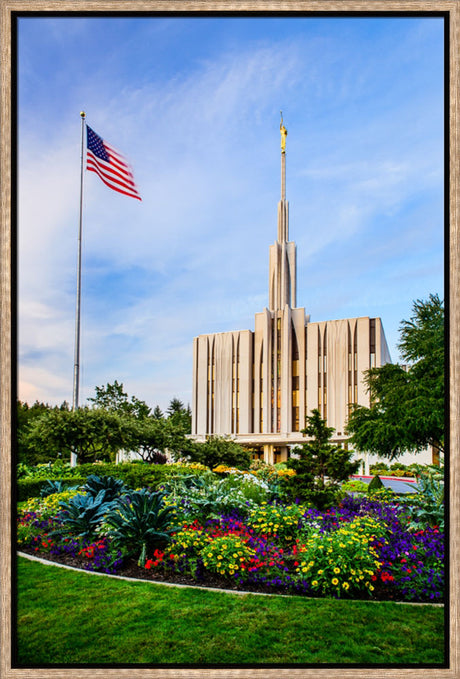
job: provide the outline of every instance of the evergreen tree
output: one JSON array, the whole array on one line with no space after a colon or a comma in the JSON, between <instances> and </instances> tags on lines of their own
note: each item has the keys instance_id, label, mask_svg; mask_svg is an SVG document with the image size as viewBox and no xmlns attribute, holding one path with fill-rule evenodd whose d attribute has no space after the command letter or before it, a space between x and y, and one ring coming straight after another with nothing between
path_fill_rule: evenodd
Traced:
<instances>
[{"instance_id":1,"label":"evergreen tree","mask_svg":"<svg viewBox=\"0 0 460 679\"><path fill-rule=\"evenodd\" d=\"M322 419L318 409L313 409L311 415L306 417L307 425L301 432L311 438L300 447L293 448L292 453L299 457L289 457L288 467L296 471L296 476L291 480L292 489L296 497L305 501L310 502L320 509L333 505L340 490L340 483L346 480L358 470L359 461L351 462L352 452L330 442L335 429L327 426L326 421Z\"/></svg>"},{"instance_id":2,"label":"evergreen tree","mask_svg":"<svg viewBox=\"0 0 460 679\"><path fill-rule=\"evenodd\" d=\"M170 402L167 410L168 420L174 425L182 429L185 434L191 434L191 410L188 404L186 408L183 402L175 396Z\"/></svg>"}]
</instances>

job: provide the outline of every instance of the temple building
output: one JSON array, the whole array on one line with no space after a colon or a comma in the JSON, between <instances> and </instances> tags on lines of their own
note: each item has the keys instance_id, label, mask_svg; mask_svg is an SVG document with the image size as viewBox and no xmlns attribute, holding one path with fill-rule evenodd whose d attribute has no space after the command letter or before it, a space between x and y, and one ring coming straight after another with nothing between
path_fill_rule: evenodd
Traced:
<instances>
[{"instance_id":1,"label":"temple building","mask_svg":"<svg viewBox=\"0 0 460 679\"><path fill-rule=\"evenodd\" d=\"M301 432L312 409L318 408L328 425L335 429L334 441L348 445L345 430L349 408L355 403L369 407L369 397L363 379L363 373L371 367L380 366L391 360L380 318L359 317L319 322L311 322L303 307L297 307L296 280L296 243L289 240L289 212L286 197L286 129L281 119L281 198L278 204L277 240L269 249L268 307L255 315L254 330L233 331L199 336L194 339L193 366L192 437L203 441L208 435L228 435L243 445L252 447L269 464L287 459L290 447L304 442L306 437Z\"/></svg>"}]
</instances>

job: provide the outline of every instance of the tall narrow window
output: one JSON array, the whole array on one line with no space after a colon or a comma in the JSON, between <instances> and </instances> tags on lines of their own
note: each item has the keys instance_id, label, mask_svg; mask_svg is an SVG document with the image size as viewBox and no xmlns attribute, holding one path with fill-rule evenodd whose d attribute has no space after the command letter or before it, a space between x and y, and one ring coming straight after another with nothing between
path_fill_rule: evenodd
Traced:
<instances>
[{"instance_id":1,"label":"tall narrow window","mask_svg":"<svg viewBox=\"0 0 460 679\"><path fill-rule=\"evenodd\" d=\"M355 325L353 343L354 365L353 385L354 387L354 403L356 404L358 400L358 349L357 326L357 322Z\"/></svg>"},{"instance_id":2,"label":"tall narrow window","mask_svg":"<svg viewBox=\"0 0 460 679\"><path fill-rule=\"evenodd\" d=\"M215 344L213 341L211 352L211 399L209 431L211 434L214 433L214 415L215 393L215 389L216 367L215 348Z\"/></svg>"},{"instance_id":3,"label":"tall narrow window","mask_svg":"<svg viewBox=\"0 0 460 679\"><path fill-rule=\"evenodd\" d=\"M236 374L236 433L239 433L239 420L240 398L240 344L238 339L237 348Z\"/></svg>"},{"instance_id":4,"label":"tall narrow window","mask_svg":"<svg viewBox=\"0 0 460 679\"><path fill-rule=\"evenodd\" d=\"M292 333L292 424L291 422L292 431L299 431L299 353L298 344L295 331L293 324L291 327Z\"/></svg>"},{"instance_id":5,"label":"tall narrow window","mask_svg":"<svg viewBox=\"0 0 460 679\"><path fill-rule=\"evenodd\" d=\"M327 418L327 324L324 329L323 352L323 419L326 420Z\"/></svg>"},{"instance_id":6,"label":"tall narrow window","mask_svg":"<svg viewBox=\"0 0 460 679\"><path fill-rule=\"evenodd\" d=\"M347 343L348 363L348 378L347 382L348 388L347 402L348 408L348 412L350 412L353 402L353 388L352 390L353 380L352 378L353 374L353 346L351 330L350 323L348 323Z\"/></svg>"},{"instance_id":7,"label":"tall narrow window","mask_svg":"<svg viewBox=\"0 0 460 679\"><path fill-rule=\"evenodd\" d=\"M374 368L376 364L376 318L371 318L369 322L369 337L370 341L369 342L370 346L369 347L370 359L369 363L371 368Z\"/></svg>"},{"instance_id":8,"label":"tall narrow window","mask_svg":"<svg viewBox=\"0 0 460 679\"><path fill-rule=\"evenodd\" d=\"M263 416L264 394L264 387L263 372L264 368L263 357L263 344L261 345L260 354L261 359L260 362L260 377L259 384L260 406L260 428L259 430L261 434L263 431Z\"/></svg>"},{"instance_id":9,"label":"tall narrow window","mask_svg":"<svg viewBox=\"0 0 460 679\"><path fill-rule=\"evenodd\" d=\"M321 412L322 396L322 362L321 341L321 336L319 326L318 328L318 408Z\"/></svg>"},{"instance_id":10,"label":"tall narrow window","mask_svg":"<svg viewBox=\"0 0 460 679\"><path fill-rule=\"evenodd\" d=\"M281 427L281 318L277 318L277 323L277 388L276 411L276 431L280 433Z\"/></svg>"}]
</instances>

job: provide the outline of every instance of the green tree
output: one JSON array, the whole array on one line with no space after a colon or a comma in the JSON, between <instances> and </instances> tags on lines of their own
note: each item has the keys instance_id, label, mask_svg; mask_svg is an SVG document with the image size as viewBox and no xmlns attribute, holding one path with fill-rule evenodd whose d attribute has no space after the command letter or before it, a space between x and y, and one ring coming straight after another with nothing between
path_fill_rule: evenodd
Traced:
<instances>
[{"instance_id":1,"label":"green tree","mask_svg":"<svg viewBox=\"0 0 460 679\"><path fill-rule=\"evenodd\" d=\"M49 460L51 452L64 457L73 453L77 455L78 463L93 462L97 460L113 461L117 451L125 448L129 440L129 431L126 426L126 420L115 413L107 411L101 408L91 408L85 407L72 411L55 409L46 411L34 420L30 426L26 436L26 444L36 450L38 454Z\"/></svg>"},{"instance_id":2,"label":"green tree","mask_svg":"<svg viewBox=\"0 0 460 679\"><path fill-rule=\"evenodd\" d=\"M129 399L128 394L124 391L123 383L119 383L116 379L113 384L108 383L103 387L95 387L96 396L88 398L88 401L92 403L95 408L100 408L123 415L127 415L135 417L139 419L150 416L150 409L145 402L134 396Z\"/></svg>"},{"instance_id":3,"label":"green tree","mask_svg":"<svg viewBox=\"0 0 460 679\"><path fill-rule=\"evenodd\" d=\"M166 460L166 452L168 451L174 456L180 456L188 447L188 442L181 428L175 425L168 420L150 417L142 420L131 420L128 425L129 431L129 441L130 449L136 452L140 455L144 462L150 463L164 463Z\"/></svg>"},{"instance_id":4,"label":"green tree","mask_svg":"<svg viewBox=\"0 0 460 679\"><path fill-rule=\"evenodd\" d=\"M409 320L403 320L400 325L400 340L398 347L403 360L409 365L389 364L368 370L364 377L370 397L371 407L355 405L350 414L347 427L352 443L358 450L370 452L389 459L394 459L406 452L418 452L431 445L443 452L444 444L444 313L443 304L438 295L430 295L427 301L416 300L413 305L413 314Z\"/></svg>"},{"instance_id":5,"label":"green tree","mask_svg":"<svg viewBox=\"0 0 460 679\"><path fill-rule=\"evenodd\" d=\"M43 403L36 400L31 407L25 402L17 401L17 407L16 428L17 456L18 462L22 462L31 465L48 462L57 458L60 450L51 448L41 452L34 445L30 445L27 436L30 428L36 419L45 413L55 410L58 411L69 410L69 405L65 401L59 406L51 406L47 403Z\"/></svg>"},{"instance_id":6,"label":"green tree","mask_svg":"<svg viewBox=\"0 0 460 679\"><path fill-rule=\"evenodd\" d=\"M287 467L296 470L296 476L291 479L291 487L296 497L312 503L320 509L330 506L334 503L340 490L340 483L348 478L357 471L360 463L351 461L352 452L330 442L335 429L327 426L318 409L313 409L311 415L306 417L307 424L302 433L311 438L300 447L293 448L292 453L299 457L289 457Z\"/></svg>"},{"instance_id":7,"label":"green tree","mask_svg":"<svg viewBox=\"0 0 460 679\"><path fill-rule=\"evenodd\" d=\"M175 425L181 427L185 434L191 434L191 410L188 404L186 408L183 402L175 396L170 402L167 411L168 420Z\"/></svg>"},{"instance_id":8,"label":"green tree","mask_svg":"<svg viewBox=\"0 0 460 679\"><path fill-rule=\"evenodd\" d=\"M163 413L158 405L156 405L153 411L152 416L154 419L158 419L159 420L164 418L164 414Z\"/></svg>"},{"instance_id":9,"label":"green tree","mask_svg":"<svg viewBox=\"0 0 460 679\"><path fill-rule=\"evenodd\" d=\"M199 442L187 441L188 449L183 450L183 456L188 457L191 461L198 462L212 468L222 464L231 467L236 467L242 469L249 469L251 461L251 454L231 438L220 436L211 436L203 443Z\"/></svg>"}]
</instances>

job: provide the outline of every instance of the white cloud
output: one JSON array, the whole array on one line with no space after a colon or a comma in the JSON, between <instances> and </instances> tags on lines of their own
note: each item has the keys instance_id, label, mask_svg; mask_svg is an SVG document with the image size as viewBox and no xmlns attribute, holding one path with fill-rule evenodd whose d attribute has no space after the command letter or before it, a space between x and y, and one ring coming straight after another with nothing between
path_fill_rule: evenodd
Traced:
<instances>
[{"instance_id":1,"label":"white cloud","mask_svg":"<svg viewBox=\"0 0 460 679\"><path fill-rule=\"evenodd\" d=\"M379 55L367 60L335 36L310 37L306 36L288 41L272 39L215 50L215 58L199 58L165 77L161 62L130 79L109 72L122 59L114 50L96 71L75 77L73 98L82 97L89 125L130 158L143 199L142 203L113 193L90 172L85 175L82 370L82 395L91 395L95 385L118 379L151 405L166 407L172 395L189 401L193 336L201 333L253 327L253 315L267 305L268 247L276 238L276 204L279 199L279 108L283 108L288 131L288 196L291 214L290 234L299 247L299 302L308 312L343 310L345 316L353 296L368 284L369 233L378 234L382 217L400 224L400 244L394 233L378 238L373 253L382 266L392 261L394 248L409 247L414 227L407 217L409 206L422 196L439 200L442 166L436 105L429 101L415 120L411 96L394 99L391 110L372 110L374 92L388 101L392 91L381 93L375 77ZM69 399L72 370L79 188L79 116L67 103L64 118L49 121L55 131L51 139L24 114L21 119L19 145L19 281L20 397L28 401L36 388L37 398ZM345 280L340 298L327 281ZM60 78L75 55L71 52L59 65ZM423 205L426 212L439 220L439 210ZM131 280L126 296L117 287ZM357 251L340 256L352 242ZM130 40L134 48L137 35L146 40L145 29ZM33 350L45 353L33 363ZM367 306L367 298L361 295L356 303ZM33 77L33 64L28 63L28 77ZM358 286L349 284L352 277L360 281Z\"/></svg>"}]
</instances>

